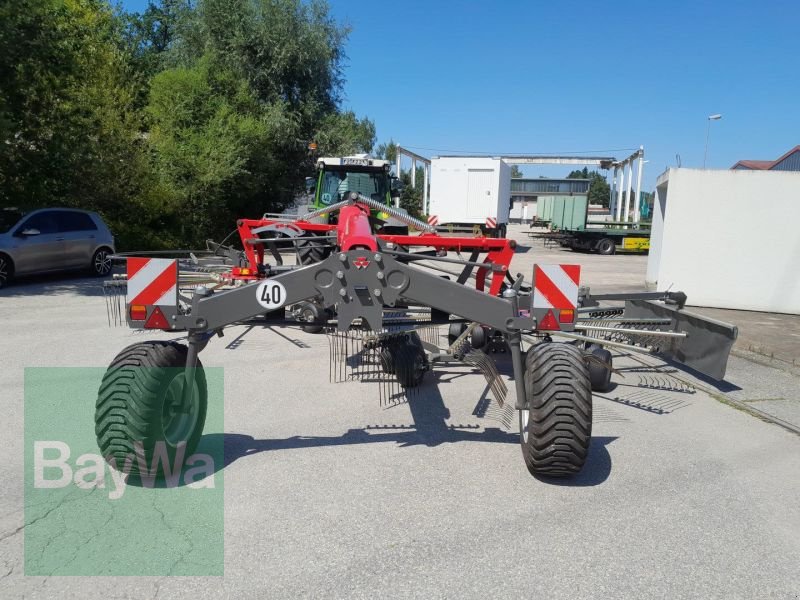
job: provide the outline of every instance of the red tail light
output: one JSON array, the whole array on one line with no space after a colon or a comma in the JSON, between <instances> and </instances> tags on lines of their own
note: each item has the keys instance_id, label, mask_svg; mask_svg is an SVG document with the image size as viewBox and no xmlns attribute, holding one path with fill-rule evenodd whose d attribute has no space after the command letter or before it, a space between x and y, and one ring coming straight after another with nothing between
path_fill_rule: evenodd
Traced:
<instances>
[{"instance_id":1,"label":"red tail light","mask_svg":"<svg viewBox=\"0 0 800 600\"><path fill-rule=\"evenodd\" d=\"M131 320L136 321L144 321L147 317L147 307L144 305L138 305L134 304L129 306L129 315Z\"/></svg>"}]
</instances>

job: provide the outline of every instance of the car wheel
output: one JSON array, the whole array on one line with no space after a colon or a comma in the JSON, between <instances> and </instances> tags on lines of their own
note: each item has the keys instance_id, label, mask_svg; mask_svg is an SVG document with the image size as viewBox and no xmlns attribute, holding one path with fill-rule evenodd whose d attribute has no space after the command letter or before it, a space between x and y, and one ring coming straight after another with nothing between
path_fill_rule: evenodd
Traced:
<instances>
[{"instance_id":1,"label":"car wheel","mask_svg":"<svg viewBox=\"0 0 800 600\"><path fill-rule=\"evenodd\" d=\"M14 272L14 266L11 258L4 254L0 254L0 288L5 287L10 282Z\"/></svg>"},{"instance_id":2,"label":"car wheel","mask_svg":"<svg viewBox=\"0 0 800 600\"><path fill-rule=\"evenodd\" d=\"M599 254L604 255L611 255L615 254L616 249L616 245L612 239L608 238L602 238L598 243L596 249Z\"/></svg>"},{"instance_id":3,"label":"car wheel","mask_svg":"<svg viewBox=\"0 0 800 600\"><path fill-rule=\"evenodd\" d=\"M107 276L112 271L112 266L111 251L107 248L100 248L93 255L91 266L92 273L96 276L101 277Z\"/></svg>"}]
</instances>

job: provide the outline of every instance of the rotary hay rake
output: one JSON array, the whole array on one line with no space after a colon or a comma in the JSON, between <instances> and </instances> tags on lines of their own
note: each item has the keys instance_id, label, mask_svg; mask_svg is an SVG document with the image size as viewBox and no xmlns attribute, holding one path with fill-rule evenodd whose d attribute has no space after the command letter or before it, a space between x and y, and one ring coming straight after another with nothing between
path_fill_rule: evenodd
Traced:
<instances>
[{"instance_id":1,"label":"rotary hay rake","mask_svg":"<svg viewBox=\"0 0 800 600\"><path fill-rule=\"evenodd\" d=\"M335 223L312 223L319 210L297 219L269 218L237 221L243 251L215 244L209 257L189 254L181 258L126 256L127 274L105 284L110 322L124 320L132 329L186 332L186 342L143 342L124 349L111 364L104 377L97 402L96 429L99 447L112 464L123 464L133 448L149 464L159 444L165 444L170 457L192 454L202 433L208 396L199 355L210 339L232 324L260 323L266 326L297 326L329 337L329 381L360 380L379 384L381 403L393 405L416 393L428 371L453 362L467 363L484 375L495 401L503 408L508 391L488 351L505 351L510 355L523 456L528 470L536 476L560 477L578 474L588 457L592 423L592 390L608 390L613 364L607 347L657 354L721 380L737 328L685 312L683 293L667 292L593 296L588 289L580 288L578 265L535 265L531 285L509 271L516 244L513 240L439 235L432 226L402 213L389 214L421 232L415 235L385 235L370 211L379 203L356 193L325 209ZM285 265L280 248L288 245L297 252L297 265ZM448 326L448 346L439 347L439 327ZM624 307L600 306L600 302L625 301Z\"/></svg>"}]
</instances>

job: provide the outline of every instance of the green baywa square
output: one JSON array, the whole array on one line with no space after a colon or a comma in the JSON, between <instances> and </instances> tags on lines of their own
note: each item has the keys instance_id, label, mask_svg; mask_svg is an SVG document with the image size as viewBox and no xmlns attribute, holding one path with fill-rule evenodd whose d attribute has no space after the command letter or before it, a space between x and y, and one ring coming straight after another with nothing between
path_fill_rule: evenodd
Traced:
<instances>
[{"instance_id":1,"label":"green baywa square","mask_svg":"<svg viewBox=\"0 0 800 600\"><path fill-rule=\"evenodd\" d=\"M178 405L184 368L139 367L141 382L162 382L149 390L150 405L142 403L142 394L128 400L128 381L109 381L104 368L26 368L25 373L25 575L224 575L224 512L223 369L204 368L204 378L198 377L187 410ZM131 414L161 412L159 432L137 429L137 419L119 419L122 408ZM135 411L130 411L130 402L136 402Z\"/></svg>"}]
</instances>

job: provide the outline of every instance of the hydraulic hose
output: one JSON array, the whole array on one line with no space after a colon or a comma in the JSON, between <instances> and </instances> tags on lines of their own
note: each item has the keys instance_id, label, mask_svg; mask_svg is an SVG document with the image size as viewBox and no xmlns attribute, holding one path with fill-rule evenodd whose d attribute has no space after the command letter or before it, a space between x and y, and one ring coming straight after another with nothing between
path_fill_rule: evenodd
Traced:
<instances>
[{"instance_id":1,"label":"hydraulic hose","mask_svg":"<svg viewBox=\"0 0 800 600\"><path fill-rule=\"evenodd\" d=\"M374 209L381 211L402 222L417 229L431 233L435 233L437 229L427 223L398 210L373 199L364 196L355 192L351 192L349 198L326 207L314 211L303 216L298 219L300 221L306 221L327 213L339 210L345 206L358 202L362 203Z\"/></svg>"}]
</instances>

